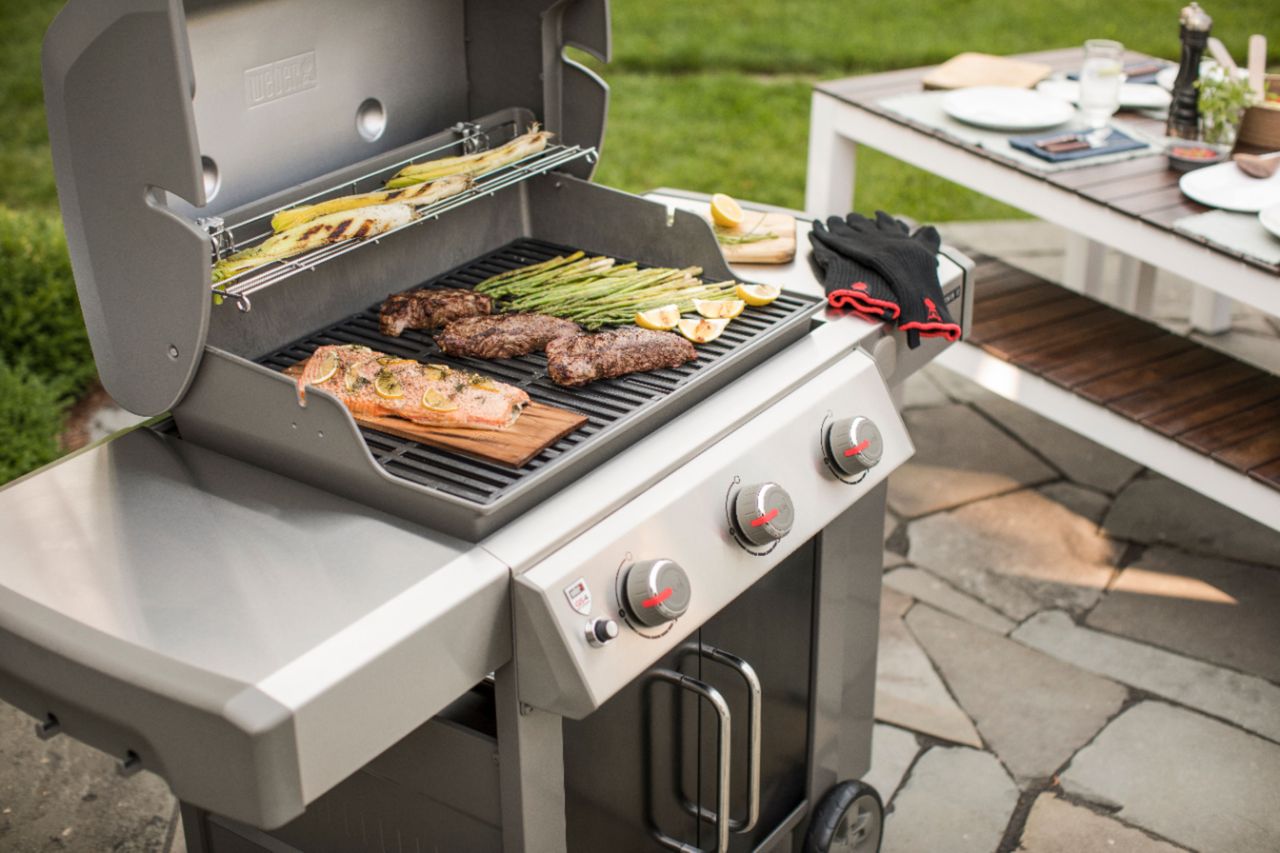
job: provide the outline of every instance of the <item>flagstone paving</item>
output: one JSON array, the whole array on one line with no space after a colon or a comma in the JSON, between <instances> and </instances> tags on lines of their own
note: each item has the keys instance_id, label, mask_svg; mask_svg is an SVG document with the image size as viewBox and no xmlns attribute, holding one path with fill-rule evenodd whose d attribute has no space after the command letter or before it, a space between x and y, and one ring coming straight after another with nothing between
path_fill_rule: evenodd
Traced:
<instances>
[{"instance_id":1,"label":"flagstone paving","mask_svg":"<svg viewBox=\"0 0 1280 853\"><path fill-rule=\"evenodd\" d=\"M1276 853L1280 846L1280 583L1280 535L1028 416L996 403L991 394L939 368L930 368L902 394L918 456L890 479L893 513L888 521L872 768L867 777L887 802L884 848L889 853L1084 853L1094 851ZM26 716L0 705L0 851L183 851L171 797L156 776L116 777L112 760L64 738L38 742Z\"/></svg>"}]
</instances>

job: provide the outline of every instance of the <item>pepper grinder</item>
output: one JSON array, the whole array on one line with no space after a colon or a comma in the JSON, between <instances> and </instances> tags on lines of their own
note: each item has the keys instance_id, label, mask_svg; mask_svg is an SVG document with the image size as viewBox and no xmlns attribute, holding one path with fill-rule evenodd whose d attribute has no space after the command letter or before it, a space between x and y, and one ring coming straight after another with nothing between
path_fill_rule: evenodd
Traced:
<instances>
[{"instance_id":1,"label":"pepper grinder","mask_svg":"<svg viewBox=\"0 0 1280 853\"><path fill-rule=\"evenodd\" d=\"M1166 132L1168 136L1194 140L1199 138L1198 90L1195 85L1199 77L1200 62L1206 47L1213 21L1194 0L1180 12L1181 62L1172 91L1172 101L1169 108Z\"/></svg>"}]
</instances>

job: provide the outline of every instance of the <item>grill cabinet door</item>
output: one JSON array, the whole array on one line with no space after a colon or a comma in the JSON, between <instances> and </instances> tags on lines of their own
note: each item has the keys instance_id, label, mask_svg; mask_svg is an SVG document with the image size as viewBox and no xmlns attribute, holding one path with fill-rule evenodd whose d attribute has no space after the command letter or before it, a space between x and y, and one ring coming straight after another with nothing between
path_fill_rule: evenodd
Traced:
<instances>
[{"instance_id":1,"label":"grill cabinet door","mask_svg":"<svg viewBox=\"0 0 1280 853\"><path fill-rule=\"evenodd\" d=\"M731 759L731 818L742 821L747 816L749 789L747 758L749 747L748 700L746 681L733 669L709 659L706 652L718 648L745 660L754 669L762 688L762 721L759 818L752 831L730 835L730 851L751 851L805 800L809 719L815 544L810 540L706 624L700 632L699 678L717 689L728 702L732 716L733 749ZM700 803L714 812L716 799L715 715L705 705L700 712ZM699 833L699 847L714 850L715 826L702 820Z\"/></svg>"}]
</instances>

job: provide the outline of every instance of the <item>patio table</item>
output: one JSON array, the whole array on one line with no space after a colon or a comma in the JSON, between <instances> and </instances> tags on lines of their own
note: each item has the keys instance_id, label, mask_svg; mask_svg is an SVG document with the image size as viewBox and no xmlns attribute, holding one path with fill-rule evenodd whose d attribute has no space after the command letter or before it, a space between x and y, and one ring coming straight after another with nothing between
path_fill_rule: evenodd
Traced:
<instances>
[{"instance_id":1,"label":"patio table","mask_svg":"<svg viewBox=\"0 0 1280 853\"><path fill-rule=\"evenodd\" d=\"M851 208L858 144L866 145L1067 229L1070 235L1064 284L1088 294L1096 292L1105 250L1115 250L1127 258L1122 270L1131 280L1126 309L1141 314L1148 312L1155 268L1167 270L1198 284L1192 322L1206 331L1219 331L1229 318L1230 299L1249 304L1272 316L1280 316L1280 266L1174 230L1175 220L1209 210L1183 196L1178 186L1180 174L1169 169L1164 156L1156 155L1056 171L1039 170L994 148L972 144L884 106L884 100L920 91L929 66L818 83L812 97L805 209L816 216L843 213ZM1196 446L1151 412L1125 413L1108 398L1085 394L993 347L976 344L971 341L952 348L939 361L989 388L1272 527L1280 530L1280 430L1272 428L1240 450L1240 434L1222 430L1217 443ZM1262 388L1226 416L1264 418L1273 397L1280 393L1280 380L1243 365L1248 377L1187 341L1146 333L1173 363L1129 377L1139 385L1106 391L1127 399L1208 369L1231 376L1223 385ZM1021 297L1003 290L1005 305L1052 299L1063 317L1075 317L1082 332L1092 323L1132 332L1115 310L1092 315L1093 307L1055 298L1052 290L1024 282ZM1065 72L1079 69L1083 51L1074 48L1017 56ZM1124 112L1118 118L1146 134L1161 135L1163 121ZM978 278L977 328L983 327L983 288ZM1012 316L995 331L1017 333ZM1150 58L1129 52L1126 64ZM1024 341L1036 335L1030 325L1021 333Z\"/></svg>"}]
</instances>

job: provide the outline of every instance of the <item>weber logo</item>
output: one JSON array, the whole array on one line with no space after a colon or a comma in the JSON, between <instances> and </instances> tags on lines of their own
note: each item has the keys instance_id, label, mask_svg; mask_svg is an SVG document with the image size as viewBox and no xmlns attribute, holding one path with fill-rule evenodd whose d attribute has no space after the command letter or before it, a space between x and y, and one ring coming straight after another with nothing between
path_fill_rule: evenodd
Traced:
<instances>
[{"instance_id":1,"label":"weber logo","mask_svg":"<svg viewBox=\"0 0 1280 853\"><path fill-rule=\"evenodd\" d=\"M316 57L313 51L248 69L244 73L246 101L250 109L315 87L317 83Z\"/></svg>"}]
</instances>

